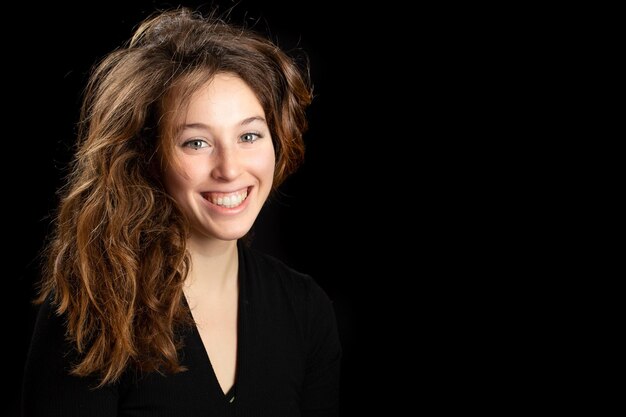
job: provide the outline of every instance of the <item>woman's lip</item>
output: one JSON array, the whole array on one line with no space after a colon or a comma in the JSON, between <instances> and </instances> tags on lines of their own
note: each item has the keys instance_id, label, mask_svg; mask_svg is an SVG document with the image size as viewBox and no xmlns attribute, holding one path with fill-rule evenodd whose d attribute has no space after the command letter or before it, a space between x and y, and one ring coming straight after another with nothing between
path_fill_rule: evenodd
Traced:
<instances>
[{"instance_id":1,"label":"woman's lip","mask_svg":"<svg viewBox=\"0 0 626 417\"><path fill-rule=\"evenodd\" d=\"M235 195L240 194L247 191L249 193L252 187L248 186L249 187L244 187L231 191L206 191L201 193L202 195L205 199L209 199L212 197L223 197Z\"/></svg>"}]
</instances>

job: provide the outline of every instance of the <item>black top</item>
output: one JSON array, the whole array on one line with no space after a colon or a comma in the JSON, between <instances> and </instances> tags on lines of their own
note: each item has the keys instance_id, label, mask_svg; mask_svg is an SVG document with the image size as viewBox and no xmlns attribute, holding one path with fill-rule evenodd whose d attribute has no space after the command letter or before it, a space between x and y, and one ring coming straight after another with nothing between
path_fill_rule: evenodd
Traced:
<instances>
[{"instance_id":1,"label":"black top","mask_svg":"<svg viewBox=\"0 0 626 417\"><path fill-rule=\"evenodd\" d=\"M226 395L222 392L196 327L181 331L184 342L179 358L188 371L170 375L152 373L141 375L129 368L117 383L95 390L96 379L68 375L73 356L71 347L65 340L64 320L54 313L49 303L42 305L36 323L24 375L23 406L24 416L104 417L119 416L181 417L254 416L284 417L299 416L337 416L339 368L341 351L333 308L326 294L310 277L296 272L273 258L239 244L239 300L237 365L235 387Z\"/></svg>"}]
</instances>

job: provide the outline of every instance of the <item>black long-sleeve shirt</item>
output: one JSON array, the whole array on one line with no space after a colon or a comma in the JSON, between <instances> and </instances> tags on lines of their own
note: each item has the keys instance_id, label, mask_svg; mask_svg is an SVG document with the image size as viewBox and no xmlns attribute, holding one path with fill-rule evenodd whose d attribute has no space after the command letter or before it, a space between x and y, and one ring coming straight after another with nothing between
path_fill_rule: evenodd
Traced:
<instances>
[{"instance_id":1,"label":"black long-sleeve shirt","mask_svg":"<svg viewBox=\"0 0 626 417\"><path fill-rule=\"evenodd\" d=\"M187 371L167 376L155 372L141 375L129 368L118 382L95 390L96 378L71 376L68 372L74 359L72 346L66 341L64 319L55 314L49 303L43 304L37 318L24 375L23 412L24 417L54 416L73 417L77 416L92 417L132 416L169 417L257 416L261 417L338 416L338 383L341 351L333 308L326 294L310 277L296 272L273 258L239 244L239 298L237 366L233 400L222 392L197 329L192 327L180 332L185 343L178 354Z\"/></svg>"}]
</instances>

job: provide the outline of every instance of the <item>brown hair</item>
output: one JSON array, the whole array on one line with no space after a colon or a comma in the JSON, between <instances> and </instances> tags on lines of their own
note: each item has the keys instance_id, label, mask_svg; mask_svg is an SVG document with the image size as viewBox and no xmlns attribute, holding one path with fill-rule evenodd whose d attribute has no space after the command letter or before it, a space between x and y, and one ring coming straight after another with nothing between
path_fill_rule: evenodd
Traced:
<instances>
[{"instance_id":1,"label":"brown hair","mask_svg":"<svg viewBox=\"0 0 626 417\"><path fill-rule=\"evenodd\" d=\"M232 25L214 17L204 17L183 8L154 15L141 24L126 47L112 52L94 69L86 88L78 134L78 146L66 186L62 190L54 231L46 252L48 262L44 272L38 302L51 297L58 315L66 314L67 336L80 355L72 371L76 375L98 374L102 385L116 381L129 365L145 371L175 372L182 371L176 354L181 341L176 339L174 329L190 320L189 310L184 306L183 287L190 261L186 248L187 222L165 191L161 181L164 164L172 163L171 145L174 126L172 114L185 108L194 92L218 72L234 73L245 81L256 94L265 111L276 154L275 187L297 168L305 151L302 136L306 128L305 110L312 98L306 73L271 41L250 30Z\"/></svg>"}]
</instances>

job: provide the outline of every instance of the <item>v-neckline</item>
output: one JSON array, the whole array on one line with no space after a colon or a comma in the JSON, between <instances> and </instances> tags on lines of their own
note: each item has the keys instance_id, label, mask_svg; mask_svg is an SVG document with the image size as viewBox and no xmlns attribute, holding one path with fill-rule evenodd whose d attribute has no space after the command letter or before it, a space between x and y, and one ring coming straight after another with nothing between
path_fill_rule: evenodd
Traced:
<instances>
[{"instance_id":1,"label":"v-neckline","mask_svg":"<svg viewBox=\"0 0 626 417\"><path fill-rule=\"evenodd\" d=\"M237 306L237 330L235 373L234 381L230 388L225 393L223 390L215 372L211 359L203 341L187 300L185 295L183 298L185 305L188 309L193 321L193 327L192 336L195 340L194 343L201 347L202 354L204 361L207 365L207 369L209 377L212 381L212 385L216 388L218 396L224 400L227 404L231 404L231 397L229 394L240 385L240 374L242 359L242 322L244 311L242 299L243 285L243 276L245 268L242 262L240 243L237 241L238 259L237 275L238 283Z\"/></svg>"}]
</instances>

